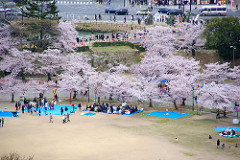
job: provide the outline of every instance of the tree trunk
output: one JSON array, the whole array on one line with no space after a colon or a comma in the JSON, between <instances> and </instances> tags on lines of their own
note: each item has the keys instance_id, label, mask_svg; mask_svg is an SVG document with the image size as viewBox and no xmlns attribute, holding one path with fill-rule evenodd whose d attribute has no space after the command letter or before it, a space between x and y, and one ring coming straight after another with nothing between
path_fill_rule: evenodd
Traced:
<instances>
[{"instance_id":1,"label":"tree trunk","mask_svg":"<svg viewBox=\"0 0 240 160\"><path fill-rule=\"evenodd\" d=\"M149 107L152 107L152 99L150 97Z\"/></svg>"},{"instance_id":2,"label":"tree trunk","mask_svg":"<svg viewBox=\"0 0 240 160\"><path fill-rule=\"evenodd\" d=\"M186 106L185 105L186 98L183 98L182 101L182 106Z\"/></svg>"},{"instance_id":3,"label":"tree trunk","mask_svg":"<svg viewBox=\"0 0 240 160\"><path fill-rule=\"evenodd\" d=\"M39 93L39 99L43 98L43 93Z\"/></svg>"},{"instance_id":4,"label":"tree trunk","mask_svg":"<svg viewBox=\"0 0 240 160\"><path fill-rule=\"evenodd\" d=\"M48 79L48 81L51 81L51 74L49 73L47 73Z\"/></svg>"},{"instance_id":5,"label":"tree trunk","mask_svg":"<svg viewBox=\"0 0 240 160\"><path fill-rule=\"evenodd\" d=\"M98 97L98 102L100 105L100 97Z\"/></svg>"},{"instance_id":6,"label":"tree trunk","mask_svg":"<svg viewBox=\"0 0 240 160\"><path fill-rule=\"evenodd\" d=\"M176 100L173 100L173 103L176 110L178 110L178 106L177 105Z\"/></svg>"},{"instance_id":7,"label":"tree trunk","mask_svg":"<svg viewBox=\"0 0 240 160\"><path fill-rule=\"evenodd\" d=\"M109 99L110 100L112 100L112 94L110 94Z\"/></svg>"},{"instance_id":8,"label":"tree trunk","mask_svg":"<svg viewBox=\"0 0 240 160\"><path fill-rule=\"evenodd\" d=\"M25 76L23 68L22 67L21 72L22 81L25 82Z\"/></svg>"},{"instance_id":9,"label":"tree trunk","mask_svg":"<svg viewBox=\"0 0 240 160\"><path fill-rule=\"evenodd\" d=\"M12 93L11 100L11 102L14 102L14 93Z\"/></svg>"},{"instance_id":10,"label":"tree trunk","mask_svg":"<svg viewBox=\"0 0 240 160\"><path fill-rule=\"evenodd\" d=\"M195 57L195 49L192 49L192 57Z\"/></svg>"}]
</instances>

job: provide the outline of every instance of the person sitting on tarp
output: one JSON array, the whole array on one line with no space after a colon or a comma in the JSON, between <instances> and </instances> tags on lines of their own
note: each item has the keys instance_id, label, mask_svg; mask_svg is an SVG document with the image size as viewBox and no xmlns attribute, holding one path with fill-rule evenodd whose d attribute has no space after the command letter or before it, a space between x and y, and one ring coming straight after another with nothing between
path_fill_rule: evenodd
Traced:
<instances>
[{"instance_id":1,"label":"person sitting on tarp","mask_svg":"<svg viewBox=\"0 0 240 160\"><path fill-rule=\"evenodd\" d=\"M232 129L232 135L234 136L236 133L234 129Z\"/></svg>"},{"instance_id":2,"label":"person sitting on tarp","mask_svg":"<svg viewBox=\"0 0 240 160\"><path fill-rule=\"evenodd\" d=\"M225 135L225 130L223 130L222 133L222 135Z\"/></svg>"},{"instance_id":3,"label":"person sitting on tarp","mask_svg":"<svg viewBox=\"0 0 240 160\"><path fill-rule=\"evenodd\" d=\"M98 106L95 106L94 111L97 112L98 112L99 108L98 110Z\"/></svg>"}]
</instances>

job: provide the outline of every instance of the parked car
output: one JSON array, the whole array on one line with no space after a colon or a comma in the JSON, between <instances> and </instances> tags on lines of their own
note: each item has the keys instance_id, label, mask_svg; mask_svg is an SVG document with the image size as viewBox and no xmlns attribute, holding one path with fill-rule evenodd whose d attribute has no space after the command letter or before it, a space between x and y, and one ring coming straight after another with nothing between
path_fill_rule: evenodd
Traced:
<instances>
[{"instance_id":1,"label":"parked car","mask_svg":"<svg viewBox=\"0 0 240 160\"><path fill-rule=\"evenodd\" d=\"M120 15L128 15L128 9L120 9L116 11L115 14Z\"/></svg>"},{"instance_id":2,"label":"parked car","mask_svg":"<svg viewBox=\"0 0 240 160\"><path fill-rule=\"evenodd\" d=\"M169 10L167 13L167 14L172 15L182 15L183 13L183 11L179 9L171 9L173 10Z\"/></svg>"},{"instance_id":3,"label":"parked car","mask_svg":"<svg viewBox=\"0 0 240 160\"><path fill-rule=\"evenodd\" d=\"M117 9L111 8L107 8L106 10L105 8L105 13L114 13L118 10Z\"/></svg>"},{"instance_id":4,"label":"parked car","mask_svg":"<svg viewBox=\"0 0 240 160\"><path fill-rule=\"evenodd\" d=\"M158 11L160 13L169 13L167 12L171 9L165 8L159 8Z\"/></svg>"},{"instance_id":5,"label":"parked car","mask_svg":"<svg viewBox=\"0 0 240 160\"><path fill-rule=\"evenodd\" d=\"M139 15L146 15L151 14L151 11L147 10L140 10L139 12L138 10L136 14Z\"/></svg>"}]
</instances>

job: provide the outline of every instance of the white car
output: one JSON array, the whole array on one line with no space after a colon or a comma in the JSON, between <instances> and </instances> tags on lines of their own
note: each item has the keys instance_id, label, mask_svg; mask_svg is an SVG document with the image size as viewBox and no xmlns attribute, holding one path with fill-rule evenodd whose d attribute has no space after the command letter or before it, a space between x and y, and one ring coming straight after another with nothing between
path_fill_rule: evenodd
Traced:
<instances>
[{"instance_id":1,"label":"white car","mask_svg":"<svg viewBox=\"0 0 240 160\"><path fill-rule=\"evenodd\" d=\"M136 14L139 15L146 15L151 14L151 11L147 10L140 10L139 12L138 10Z\"/></svg>"}]
</instances>

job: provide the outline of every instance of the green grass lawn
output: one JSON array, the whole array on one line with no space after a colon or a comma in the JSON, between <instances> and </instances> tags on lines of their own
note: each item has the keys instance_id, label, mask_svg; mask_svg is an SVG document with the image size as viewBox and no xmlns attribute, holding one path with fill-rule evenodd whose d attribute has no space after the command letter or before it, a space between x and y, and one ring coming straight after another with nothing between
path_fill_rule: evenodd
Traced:
<instances>
[{"instance_id":1,"label":"green grass lawn","mask_svg":"<svg viewBox=\"0 0 240 160\"><path fill-rule=\"evenodd\" d=\"M199 117L191 115L177 119L168 119L164 118L147 116L148 111L147 113L141 113L133 115L132 117L150 120L153 124L149 126L138 128L127 128L132 131L137 130L139 134L150 135L156 135L154 136L160 135L166 137L170 142L175 143L175 138L179 139L178 145L182 145L188 148L198 151L193 153L183 153L189 156L194 156L200 153L217 153L216 144L217 139L220 139L221 144L225 143L225 150L221 151L224 152L222 153L236 156L240 158L240 150L235 148L235 144L238 143L240 146L240 138L227 138L219 136L217 132L212 128L215 126L232 126L232 124L230 123L223 122L220 120L204 118L206 117L205 115L203 119L200 115ZM214 139L207 139L210 134ZM228 149L229 142L231 145L231 149Z\"/></svg>"}]
</instances>

